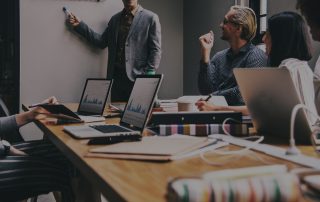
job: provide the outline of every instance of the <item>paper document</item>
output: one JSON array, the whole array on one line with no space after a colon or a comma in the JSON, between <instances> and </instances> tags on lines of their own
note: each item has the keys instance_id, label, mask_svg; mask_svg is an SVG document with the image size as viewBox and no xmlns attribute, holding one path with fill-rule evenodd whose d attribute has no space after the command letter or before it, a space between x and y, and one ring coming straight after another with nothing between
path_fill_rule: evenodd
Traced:
<instances>
[{"instance_id":1,"label":"paper document","mask_svg":"<svg viewBox=\"0 0 320 202\"><path fill-rule=\"evenodd\" d=\"M89 153L85 156L98 157L112 158L129 159L150 160L159 161L166 161L175 160L192 156L196 155L203 151L207 151L209 149L213 149L227 145L227 143L213 139L185 136L179 135L175 135L172 137L161 137L157 136L153 137L144 137L141 142L128 142L122 143L91 149Z\"/></svg>"}]
</instances>

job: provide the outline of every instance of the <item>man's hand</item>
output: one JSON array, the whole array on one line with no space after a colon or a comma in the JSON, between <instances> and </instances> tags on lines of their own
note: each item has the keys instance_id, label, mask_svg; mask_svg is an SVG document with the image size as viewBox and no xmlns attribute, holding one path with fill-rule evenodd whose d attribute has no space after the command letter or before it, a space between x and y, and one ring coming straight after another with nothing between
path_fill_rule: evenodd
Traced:
<instances>
[{"instance_id":1,"label":"man's hand","mask_svg":"<svg viewBox=\"0 0 320 202\"><path fill-rule=\"evenodd\" d=\"M214 35L212 31L210 31L210 32L200 37L199 38L201 49L201 60L205 63L209 63L210 59L210 53L214 43Z\"/></svg>"},{"instance_id":2,"label":"man's hand","mask_svg":"<svg viewBox=\"0 0 320 202\"><path fill-rule=\"evenodd\" d=\"M75 16L75 15L71 13L72 14L68 15L68 17L67 22L73 27L75 27L79 25L81 21L80 19Z\"/></svg>"}]
</instances>

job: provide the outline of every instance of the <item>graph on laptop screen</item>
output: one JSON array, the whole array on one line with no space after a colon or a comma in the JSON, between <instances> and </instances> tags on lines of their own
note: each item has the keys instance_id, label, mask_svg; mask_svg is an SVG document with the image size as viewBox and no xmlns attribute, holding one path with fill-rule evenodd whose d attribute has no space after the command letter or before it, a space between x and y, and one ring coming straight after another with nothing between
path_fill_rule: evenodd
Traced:
<instances>
[{"instance_id":1,"label":"graph on laptop screen","mask_svg":"<svg viewBox=\"0 0 320 202\"><path fill-rule=\"evenodd\" d=\"M107 95L108 91L108 88L110 84L110 80L88 80L88 82L86 85L80 105L79 111L86 111L95 112L99 113L104 106L105 99Z\"/></svg>"},{"instance_id":2,"label":"graph on laptop screen","mask_svg":"<svg viewBox=\"0 0 320 202\"><path fill-rule=\"evenodd\" d=\"M137 127L143 127L145 120L148 115L149 108L153 103L153 98L157 90L156 90L158 82L160 78L140 78L135 81L134 87L132 91L122 119L122 121L131 125L133 125Z\"/></svg>"}]
</instances>

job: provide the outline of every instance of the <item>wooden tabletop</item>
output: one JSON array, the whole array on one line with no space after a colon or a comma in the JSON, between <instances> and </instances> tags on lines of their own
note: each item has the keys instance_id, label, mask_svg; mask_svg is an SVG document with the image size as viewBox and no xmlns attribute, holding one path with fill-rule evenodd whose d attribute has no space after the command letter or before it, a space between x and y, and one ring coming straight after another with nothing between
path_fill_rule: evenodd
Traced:
<instances>
[{"instance_id":1,"label":"wooden tabletop","mask_svg":"<svg viewBox=\"0 0 320 202\"><path fill-rule=\"evenodd\" d=\"M64 126L58 125L50 125L37 121L36 123L50 140L54 143L79 170L83 174L98 188L109 201L165 201L167 182L171 179L177 177L188 177L199 176L206 172L211 171L224 169L237 168L252 166L258 166L272 164L286 164L290 169L302 166L295 164L256 152L250 151L249 155L242 156L241 158L234 158L222 166L211 166L207 164L198 156L186 159L166 163L127 160L123 160L100 158L84 157L90 149L97 146L87 146L87 140L78 140L73 138L62 130ZM226 156L222 157L215 154L208 154L207 156L209 159L218 163L226 161ZM301 147L303 153L316 156L311 146ZM105 123L119 123L119 118L107 119ZM230 150L239 148L237 146L230 145L224 148Z\"/></svg>"}]
</instances>

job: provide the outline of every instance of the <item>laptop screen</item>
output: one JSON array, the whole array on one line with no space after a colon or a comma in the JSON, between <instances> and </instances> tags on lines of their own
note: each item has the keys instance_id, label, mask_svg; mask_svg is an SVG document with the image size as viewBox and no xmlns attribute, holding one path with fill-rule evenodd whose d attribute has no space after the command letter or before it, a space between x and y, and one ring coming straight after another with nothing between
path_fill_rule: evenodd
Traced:
<instances>
[{"instance_id":1,"label":"laptop screen","mask_svg":"<svg viewBox=\"0 0 320 202\"><path fill-rule=\"evenodd\" d=\"M138 128L143 129L153 106L153 103L158 90L162 79L162 75L155 75L151 76L138 76L135 81L132 91L124 112L123 116L121 120L121 124L127 124Z\"/></svg>"},{"instance_id":2,"label":"laptop screen","mask_svg":"<svg viewBox=\"0 0 320 202\"><path fill-rule=\"evenodd\" d=\"M112 80L108 79L94 79L90 78L86 80L86 83L83 91L78 110L77 112L80 114L85 115L102 115L104 110L105 105L110 88L111 88Z\"/></svg>"}]
</instances>

